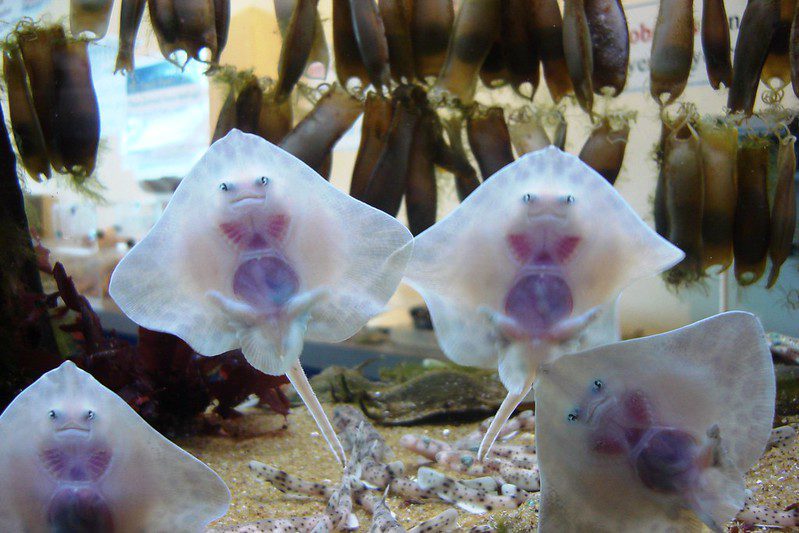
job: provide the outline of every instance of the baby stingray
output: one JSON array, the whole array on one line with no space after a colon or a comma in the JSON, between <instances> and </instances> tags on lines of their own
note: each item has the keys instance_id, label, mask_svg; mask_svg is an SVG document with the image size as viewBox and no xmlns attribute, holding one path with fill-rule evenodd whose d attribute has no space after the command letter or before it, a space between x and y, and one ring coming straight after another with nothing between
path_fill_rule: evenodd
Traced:
<instances>
[{"instance_id":1,"label":"baby stingray","mask_svg":"<svg viewBox=\"0 0 799 533\"><path fill-rule=\"evenodd\" d=\"M536 442L541 478L541 514L539 531L694 531L701 527L697 518L717 532L743 507L746 498L743 475L763 453L770 436L774 410L775 384L772 361L760 324L752 314L731 311L664 334L599 347L542 365L535 387L536 415Z\"/></svg>"},{"instance_id":2,"label":"baby stingray","mask_svg":"<svg viewBox=\"0 0 799 533\"><path fill-rule=\"evenodd\" d=\"M477 458L484 459L503 424L531 388L538 366L543 362L578 349L614 341L613 336L603 332L598 315L607 314L622 289L637 279L651 276L679 262L684 254L650 229L606 180L577 158L552 147L527 154L501 170L484 183L451 214L415 239L414 254L407 275L409 283L422 294L429 308L440 345L448 357L460 364L497 369L508 392L480 446Z\"/></svg>"},{"instance_id":3,"label":"baby stingray","mask_svg":"<svg viewBox=\"0 0 799 533\"><path fill-rule=\"evenodd\" d=\"M224 482L207 466L169 441L148 425L120 398L70 361L44 375L19 395L0 416L0 439L3 443L0 466L3 482L0 486L0 532L129 532L156 531L197 532L227 512L231 496Z\"/></svg>"},{"instance_id":4,"label":"baby stingray","mask_svg":"<svg viewBox=\"0 0 799 533\"><path fill-rule=\"evenodd\" d=\"M298 361L305 339L337 343L350 337L383 308L399 284L411 253L411 235L399 221L337 190L300 160L257 136L234 130L213 144L178 187L162 216L147 236L126 255L113 273L109 292L125 314L141 326L178 335L200 354L213 356L239 347L254 368L271 375L287 375L310 411L337 459L343 463L345 454Z\"/></svg>"}]
</instances>

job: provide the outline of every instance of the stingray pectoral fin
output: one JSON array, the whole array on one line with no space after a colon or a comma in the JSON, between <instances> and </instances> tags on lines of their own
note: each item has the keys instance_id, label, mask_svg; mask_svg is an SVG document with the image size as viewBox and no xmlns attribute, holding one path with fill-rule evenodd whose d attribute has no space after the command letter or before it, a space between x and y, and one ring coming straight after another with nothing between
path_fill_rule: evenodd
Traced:
<instances>
[{"instance_id":1,"label":"stingray pectoral fin","mask_svg":"<svg viewBox=\"0 0 799 533\"><path fill-rule=\"evenodd\" d=\"M298 360L291 367L286 374L299 395L302 399L316 423L320 431L337 460L343 465L346 463L346 455L342 446L330 422L312 388Z\"/></svg>"},{"instance_id":2,"label":"stingray pectoral fin","mask_svg":"<svg viewBox=\"0 0 799 533\"><path fill-rule=\"evenodd\" d=\"M225 296L217 291L211 290L206 293L206 296L221 310L228 315L232 322L239 322L243 324L250 325L258 323L261 318L260 314L250 305L244 302Z\"/></svg>"},{"instance_id":3,"label":"stingray pectoral fin","mask_svg":"<svg viewBox=\"0 0 799 533\"><path fill-rule=\"evenodd\" d=\"M328 299L330 295L330 291L326 288L321 287L301 293L291 299L286 305L285 311L289 318L294 318L309 314L312 309L315 305Z\"/></svg>"},{"instance_id":4,"label":"stingray pectoral fin","mask_svg":"<svg viewBox=\"0 0 799 533\"><path fill-rule=\"evenodd\" d=\"M492 327L498 333L500 338L510 342L512 341L529 339L529 335L524 331L523 327L519 325L517 321L503 313L494 310L486 306L480 306L477 311L479 316L485 318Z\"/></svg>"},{"instance_id":5,"label":"stingray pectoral fin","mask_svg":"<svg viewBox=\"0 0 799 533\"><path fill-rule=\"evenodd\" d=\"M743 506L746 500L745 482L742 474L727 455L725 443L717 425L713 425L708 432L703 452L699 454L701 463L700 468L704 467L696 487L686 495L686 504L697 516L704 523L712 530L720 532L725 530L722 526L728 522Z\"/></svg>"},{"instance_id":6,"label":"stingray pectoral fin","mask_svg":"<svg viewBox=\"0 0 799 533\"><path fill-rule=\"evenodd\" d=\"M601 307L595 307L583 314L561 321L552 328L546 336L548 340L560 343L570 340L598 318L602 311Z\"/></svg>"}]
</instances>

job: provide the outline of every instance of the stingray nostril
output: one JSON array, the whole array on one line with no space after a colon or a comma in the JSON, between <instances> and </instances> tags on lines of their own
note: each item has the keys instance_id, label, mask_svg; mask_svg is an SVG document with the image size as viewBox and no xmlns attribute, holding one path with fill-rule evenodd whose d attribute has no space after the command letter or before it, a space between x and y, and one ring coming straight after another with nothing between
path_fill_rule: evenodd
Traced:
<instances>
[{"instance_id":1,"label":"stingray nostril","mask_svg":"<svg viewBox=\"0 0 799 533\"><path fill-rule=\"evenodd\" d=\"M529 203L527 204L534 202L536 198L536 196L530 193L526 193L522 198L524 203Z\"/></svg>"}]
</instances>

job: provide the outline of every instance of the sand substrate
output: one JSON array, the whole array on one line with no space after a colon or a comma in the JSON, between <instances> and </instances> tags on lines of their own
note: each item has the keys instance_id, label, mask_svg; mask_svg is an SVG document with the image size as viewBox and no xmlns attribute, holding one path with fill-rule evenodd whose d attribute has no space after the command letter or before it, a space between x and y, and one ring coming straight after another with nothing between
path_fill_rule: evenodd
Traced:
<instances>
[{"instance_id":1,"label":"sand substrate","mask_svg":"<svg viewBox=\"0 0 799 533\"><path fill-rule=\"evenodd\" d=\"M232 492L232 503L228 514L213 525L222 527L270 518L311 515L323 511L325 502L313 499L302 499L284 494L269 484L258 482L248 469L249 460L258 460L310 481L337 482L341 471L305 408L294 408L288 418L288 426L284 429L284 417L272 414L251 413L225 425L226 432L236 436L209 436L180 439L176 443L212 467L224 480ZM757 503L773 509L782 509L799 500L799 443L795 440L789 447L769 451L747 476L747 487L754 492ZM414 475L420 457L399 446L398 441L405 433L417 433L452 442L476 429L480 422L421 425L409 427L377 427L406 469L406 475ZM516 511L499 511L485 515L473 515L459 510L459 525L466 531L473 526L494 521L509 527L509 531L529 531L535 526L538 500L537 495ZM412 504L390 496L387 502L404 527L409 528L421 521L433 517L449 507L443 503ZM367 530L371 518L359 507L357 513L363 530ZM533 434L524 434L514 439L513 443L533 443ZM799 416L778 422L799 426ZM326 404L325 409L332 420L332 406ZM453 477L463 477L453 472Z\"/></svg>"}]
</instances>

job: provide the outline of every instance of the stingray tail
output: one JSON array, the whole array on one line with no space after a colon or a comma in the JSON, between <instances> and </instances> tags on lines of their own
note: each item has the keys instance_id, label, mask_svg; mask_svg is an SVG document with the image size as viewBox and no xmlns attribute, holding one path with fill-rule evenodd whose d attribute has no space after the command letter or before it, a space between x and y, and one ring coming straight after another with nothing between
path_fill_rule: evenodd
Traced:
<instances>
[{"instance_id":1,"label":"stingray tail","mask_svg":"<svg viewBox=\"0 0 799 533\"><path fill-rule=\"evenodd\" d=\"M541 362L537 353L528 349L528 343L512 342L506 348L499 361L499 373L501 381L509 392L494 417L478 449L477 458L480 461L484 460L504 425L531 389L537 370L537 365Z\"/></svg>"},{"instance_id":2,"label":"stingray tail","mask_svg":"<svg viewBox=\"0 0 799 533\"><path fill-rule=\"evenodd\" d=\"M342 465L346 464L346 455L342 445L312 388L298 360L295 362L286 374L305 404L335 457Z\"/></svg>"},{"instance_id":3,"label":"stingray tail","mask_svg":"<svg viewBox=\"0 0 799 533\"><path fill-rule=\"evenodd\" d=\"M493 418L490 425L485 434L477 452L477 457L478 461L482 461L486 458L498 435L504 425L521 402L530 390L532 386L528 386L519 393L513 393L509 392Z\"/></svg>"},{"instance_id":4,"label":"stingray tail","mask_svg":"<svg viewBox=\"0 0 799 533\"><path fill-rule=\"evenodd\" d=\"M708 432L708 439L703 453L700 458L702 473L697 488L686 496L688 506L711 530L719 532L725 531L723 526L734 518L739 509L744 505L746 498L744 476L728 457L725 445L721 438L718 426L712 426Z\"/></svg>"}]
</instances>

